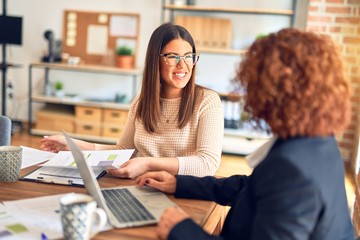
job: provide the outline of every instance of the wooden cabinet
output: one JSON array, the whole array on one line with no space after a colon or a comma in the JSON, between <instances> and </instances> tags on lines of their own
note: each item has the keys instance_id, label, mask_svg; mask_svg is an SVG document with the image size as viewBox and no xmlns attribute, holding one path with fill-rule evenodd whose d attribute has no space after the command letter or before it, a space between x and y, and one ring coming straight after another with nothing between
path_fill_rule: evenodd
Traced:
<instances>
[{"instance_id":1,"label":"wooden cabinet","mask_svg":"<svg viewBox=\"0 0 360 240\"><path fill-rule=\"evenodd\" d=\"M121 134L127 118L127 114L130 103L119 103L107 101L94 101L74 98L70 96L59 97L47 95L43 92L39 94L33 94L31 86L29 92L29 134L42 135L59 134L63 130L75 137L87 140L110 143L115 143ZM55 70L60 71L73 71L96 74L100 73L105 74L111 74L127 76L132 83L132 92L130 93L131 99L135 97L138 81L142 74L142 70L138 69L122 69L111 67L104 67L96 65L82 65L74 66L66 64L50 63L34 63L29 65L29 86L33 85L33 73L34 69L44 69L44 90L49 83L49 71ZM35 104L42 105L41 109L36 108ZM36 119L32 119L35 115Z\"/></svg>"}]
</instances>

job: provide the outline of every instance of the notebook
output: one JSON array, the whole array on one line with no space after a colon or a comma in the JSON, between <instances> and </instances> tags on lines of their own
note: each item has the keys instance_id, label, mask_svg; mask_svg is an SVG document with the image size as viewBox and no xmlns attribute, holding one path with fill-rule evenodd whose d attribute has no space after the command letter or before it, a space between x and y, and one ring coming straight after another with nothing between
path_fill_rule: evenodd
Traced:
<instances>
[{"instance_id":1,"label":"notebook","mask_svg":"<svg viewBox=\"0 0 360 240\"><path fill-rule=\"evenodd\" d=\"M154 224L158 222L165 208L176 205L164 194L156 190L149 187L144 187L134 186L111 188L101 189L97 181L92 169L86 161L81 151L69 136L64 132L65 137L84 183L85 187L88 192L95 200L100 208L103 208L107 214L109 223L113 227L118 228L122 228Z\"/></svg>"}]
</instances>

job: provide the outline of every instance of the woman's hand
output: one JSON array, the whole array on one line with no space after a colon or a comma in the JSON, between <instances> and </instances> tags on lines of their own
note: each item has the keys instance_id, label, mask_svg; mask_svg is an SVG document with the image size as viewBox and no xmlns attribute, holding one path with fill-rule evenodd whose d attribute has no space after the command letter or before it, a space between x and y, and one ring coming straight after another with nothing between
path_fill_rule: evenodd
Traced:
<instances>
[{"instance_id":1,"label":"woman's hand","mask_svg":"<svg viewBox=\"0 0 360 240\"><path fill-rule=\"evenodd\" d=\"M174 194L176 190L176 185L177 181L175 176L165 171L158 172L150 172L146 173L139 177L135 180L138 185L143 186L145 185L159 190L165 193ZM189 218L189 215L187 214L181 209L177 207L171 207L166 209L160 219L157 229L157 233L160 239L167 239L170 232L173 227L177 224L185 219Z\"/></svg>"},{"instance_id":2,"label":"woman's hand","mask_svg":"<svg viewBox=\"0 0 360 240\"><path fill-rule=\"evenodd\" d=\"M176 189L176 177L173 175L165 171L160 171L162 172L149 172L144 174L140 176L135 180L138 185L143 186L145 185L159 190L165 193L172 194L174 194Z\"/></svg>"},{"instance_id":3,"label":"woman's hand","mask_svg":"<svg viewBox=\"0 0 360 240\"><path fill-rule=\"evenodd\" d=\"M47 151L53 152L58 153L56 152L62 151L69 150L64 136L60 135L53 135L51 136L44 136L44 138L40 140L41 146L40 144L40 149Z\"/></svg>"},{"instance_id":4,"label":"woman's hand","mask_svg":"<svg viewBox=\"0 0 360 240\"><path fill-rule=\"evenodd\" d=\"M172 228L177 224L185 219L189 218L189 215L184 212L181 208L177 207L170 207L165 210L161 217L156 230L158 235L160 239L167 239Z\"/></svg>"},{"instance_id":5,"label":"woman's hand","mask_svg":"<svg viewBox=\"0 0 360 240\"><path fill-rule=\"evenodd\" d=\"M135 178L149 171L150 170L149 166L150 162L150 159L145 157L138 157L129 160L123 164L121 166L119 169L109 169L108 172L109 173L114 176L121 178Z\"/></svg>"}]
</instances>

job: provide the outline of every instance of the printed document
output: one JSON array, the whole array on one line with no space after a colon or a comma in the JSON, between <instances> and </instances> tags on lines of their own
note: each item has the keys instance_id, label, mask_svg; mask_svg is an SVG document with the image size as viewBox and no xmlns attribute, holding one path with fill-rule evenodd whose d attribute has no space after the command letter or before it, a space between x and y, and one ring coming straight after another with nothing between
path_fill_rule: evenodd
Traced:
<instances>
[{"instance_id":1,"label":"printed document","mask_svg":"<svg viewBox=\"0 0 360 240\"><path fill-rule=\"evenodd\" d=\"M88 163L93 167L98 167L108 169L116 169L120 167L124 163L129 160L133 153L135 149L130 149L128 150L114 150L82 151ZM59 151L56 155L43 165L49 167L76 167L76 164L70 151Z\"/></svg>"},{"instance_id":2,"label":"printed document","mask_svg":"<svg viewBox=\"0 0 360 240\"><path fill-rule=\"evenodd\" d=\"M49 239L58 239L62 237L62 227L60 219L60 210L59 198L63 195L53 195L49 196L35 198L3 202L4 206L0 204L0 239L23 240L25 239L30 240L37 240L41 239L41 232L47 235Z\"/></svg>"},{"instance_id":3,"label":"printed document","mask_svg":"<svg viewBox=\"0 0 360 240\"><path fill-rule=\"evenodd\" d=\"M48 152L49 151L44 151L28 147L23 146L19 146L22 148L22 160L21 169L38 164L48 160L52 158L56 155L56 153Z\"/></svg>"}]
</instances>

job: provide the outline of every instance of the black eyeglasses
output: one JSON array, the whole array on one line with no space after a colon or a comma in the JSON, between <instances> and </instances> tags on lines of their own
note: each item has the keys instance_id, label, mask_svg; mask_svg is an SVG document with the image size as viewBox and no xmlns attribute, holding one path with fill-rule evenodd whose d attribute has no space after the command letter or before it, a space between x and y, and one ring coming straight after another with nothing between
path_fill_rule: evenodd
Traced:
<instances>
[{"instance_id":1,"label":"black eyeglasses","mask_svg":"<svg viewBox=\"0 0 360 240\"><path fill-rule=\"evenodd\" d=\"M172 66L177 66L180 62L181 59L183 59L186 64L190 66L195 65L199 59L199 56L194 53L190 53L183 56L181 56L171 53L166 54L166 53L164 54L160 54L160 56L162 56L167 65Z\"/></svg>"}]
</instances>

